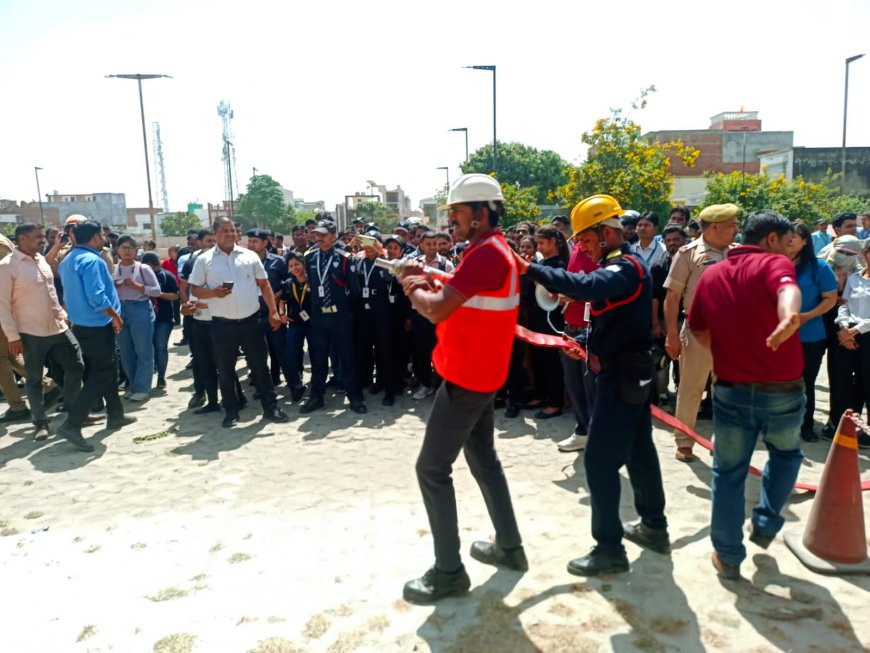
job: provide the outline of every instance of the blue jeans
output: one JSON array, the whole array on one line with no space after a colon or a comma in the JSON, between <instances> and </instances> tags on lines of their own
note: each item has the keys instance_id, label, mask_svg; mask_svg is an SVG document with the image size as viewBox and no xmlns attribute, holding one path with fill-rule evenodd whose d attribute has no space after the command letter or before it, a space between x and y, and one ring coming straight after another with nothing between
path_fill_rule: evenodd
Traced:
<instances>
[{"instance_id":1,"label":"blue jeans","mask_svg":"<svg viewBox=\"0 0 870 653\"><path fill-rule=\"evenodd\" d=\"M130 391L135 394L150 392L154 367L154 314L151 300L137 301L126 300L121 303L121 316L123 320L123 327L118 338L119 342L121 362L125 373L130 382Z\"/></svg>"},{"instance_id":2,"label":"blue jeans","mask_svg":"<svg viewBox=\"0 0 870 653\"><path fill-rule=\"evenodd\" d=\"M739 564L746 556L742 530L745 517L745 482L754 448L760 434L770 455L763 471L760 499L752 514L752 524L762 533L774 535L781 530L785 520L779 515L792 491L803 459L799 436L807 399L803 391L780 393L761 392L748 384L730 388L717 384L713 396L714 454L712 480L712 511L711 538L715 550L725 564Z\"/></svg>"},{"instance_id":3,"label":"blue jeans","mask_svg":"<svg viewBox=\"0 0 870 653\"><path fill-rule=\"evenodd\" d=\"M287 363L287 371L292 375L288 380L288 385L293 389L300 389L303 385L302 381L303 361L303 343L310 338L310 333L311 329L308 323L295 323L288 326L286 334L285 356Z\"/></svg>"},{"instance_id":4,"label":"blue jeans","mask_svg":"<svg viewBox=\"0 0 870 653\"><path fill-rule=\"evenodd\" d=\"M153 337L154 355L154 361L157 371L157 375L158 381L165 381L165 377L168 364L168 343L172 330L174 326L173 322L160 321L154 323L154 333Z\"/></svg>"}]
</instances>

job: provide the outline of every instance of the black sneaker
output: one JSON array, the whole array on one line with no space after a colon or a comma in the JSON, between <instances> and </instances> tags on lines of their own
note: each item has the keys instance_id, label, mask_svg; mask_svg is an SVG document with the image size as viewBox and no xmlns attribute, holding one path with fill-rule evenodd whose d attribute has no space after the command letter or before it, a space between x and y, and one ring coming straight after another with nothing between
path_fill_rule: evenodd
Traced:
<instances>
[{"instance_id":1,"label":"black sneaker","mask_svg":"<svg viewBox=\"0 0 870 653\"><path fill-rule=\"evenodd\" d=\"M600 574L621 573L629 570L629 563L624 549L616 550L605 549L596 545L589 554L583 557L572 560L568 563L567 570L570 574L581 576L596 576Z\"/></svg>"},{"instance_id":2,"label":"black sneaker","mask_svg":"<svg viewBox=\"0 0 870 653\"><path fill-rule=\"evenodd\" d=\"M308 414L324 407L325 405L322 397L315 395L310 395L304 404L300 408L300 414Z\"/></svg>"},{"instance_id":3,"label":"black sneaker","mask_svg":"<svg viewBox=\"0 0 870 653\"><path fill-rule=\"evenodd\" d=\"M406 583L403 590L403 598L410 603L419 604L428 604L450 596L455 596L467 593L470 587L470 580L464 567L452 573L447 573L432 567L420 578L412 580Z\"/></svg>"},{"instance_id":4,"label":"black sneaker","mask_svg":"<svg viewBox=\"0 0 870 653\"><path fill-rule=\"evenodd\" d=\"M206 399L205 395L201 394L194 394L191 398L188 403L188 409L198 408L206 404Z\"/></svg>"},{"instance_id":5,"label":"black sneaker","mask_svg":"<svg viewBox=\"0 0 870 653\"><path fill-rule=\"evenodd\" d=\"M358 414L363 414L367 413L367 408L364 402L360 400L355 400L350 402L350 409L354 412Z\"/></svg>"},{"instance_id":6,"label":"black sneaker","mask_svg":"<svg viewBox=\"0 0 870 653\"><path fill-rule=\"evenodd\" d=\"M821 438L827 441L833 441L836 431L832 424L828 423L823 428L821 434Z\"/></svg>"},{"instance_id":7,"label":"black sneaker","mask_svg":"<svg viewBox=\"0 0 870 653\"><path fill-rule=\"evenodd\" d=\"M508 550L503 549L496 543L476 541L471 546L470 553L471 557L482 563L506 568L512 570L524 572L528 570L528 561L524 552L524 548L521 546Z\"/></svg>"},{"instance_id":8,"label":"black sneaker","mask_svg":"<svg viewBox=\"0 0 870 653\"><path fill-rule=\"evenodd\" d=\"M287 414L283 412L284 411L277 407L272 407L264 410L263 417L264 419L276 422L283 423L289 421L289 418Z\"/></svg>"},{"instance_id":9,"label":"black sneaker","mask_svg":"<svg viewBox=\"0 0 870 653\"><path fill-rule=\"evenodd\" d=\"M58 429L58 435L63 437L81 451L88 452L92 452L96 449L82 437L80 430L64 422Z\"/></svg>"},{"instance_id":10,"label":"black sneaker","mask_svg":"<svg viewBox=\"0 0 870 653\"><path fill-rule=\"evenodd\" d=\"M31 417L31 413L29 409L25 408L18 410L14 410L10 408L0 417L0 423L6 423L26 420Z\"/></svg>"},{"instance_id":11,"label":"black sneaker","mask_svg":"<svg viewBox=\"0 0 870 653\"><path fill-rule=\"evenodd\" d=\"M667 529L654 529L641 522L634 524L624 523L623 524L624 538L641 546L661 554L666 554L670 553L670 546L669 535Z\"/></svg>"},{"instance_id":12,"label":"black sneaker","mask_svg":"<svg viewBox=\"0 0 870 653\"><path fill-rule=\"evenodd\" d=\"M509 404L506 409L504 414L505 418L513 419L519 416L521 409L520 405L516 404Z\"/></svg>"},{"instance_id":13,"label":"black sneaker","mask_svg":"<svg viewBox=\"0 0 870 653\"><path fill-rule=\"evenodd\" d=\"M226 415L222 421L221 426L224 428L231 428L235 427L238 423L239 418L238 415Z\"/></svg>"},{"instance_id":14,"label":"black sneaker","mask_svg":"<svg viewBox=\"0 0 870 653\"><path fill-rule=\"evenodd\" d=\"M216 412L220 412L222 407L217 403L209 403L194 410L193 413L198 415L201 414L206 414Z\"/></svg>"},{"instance_id":15,"label":"black sneaker","mask_svg":"<svg viewBox=\"0 0 870 653\"><path fill-rule=\"evenodd\" d=\"M108 416L105 428L108 430L117 430L137 422L137 418L132 416L123 416L115 418Z\"/></svg>"},{"instance_id":16,"label":"black sneaker","mask_svg":"<svg viewBox=\"0 0 870 653\"><path fill-rule=\"evenodd\" d=\"M304 394L307 386L303 385L298 387L291 390L291 401L295 403L296 402L300 401Z\"/></svg>"},{"instance_id":17,"label":"black sneaker","mask_svg":"<svg viewBox=\"0 0 870 653\"><path fill-rule=\"evenodd\" d=\"M764 549L768 549L770 545L775 538L775 535L762 532L753 524L749 539L753 543Z\"/></svg>"}]
</instances>

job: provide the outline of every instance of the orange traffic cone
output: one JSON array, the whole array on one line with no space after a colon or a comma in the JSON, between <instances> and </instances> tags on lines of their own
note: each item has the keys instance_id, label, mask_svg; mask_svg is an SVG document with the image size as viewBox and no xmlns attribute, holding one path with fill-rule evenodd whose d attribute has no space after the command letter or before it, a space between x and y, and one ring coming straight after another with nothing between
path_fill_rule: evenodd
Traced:
<instances>
[{"instance_id":1,"label":"orange traffic cone","mask_svg":"<svg viewBox=\"0 0 870 653\"><path fill-rule=\"evenodd\" d=\"M806 567L821 574L870 574L870 561L867 550L861 490L856 429L851 410L847 410L841 418L838 429L829 452L807 524L802 538L792 534L784 536L786 544Z\"/></svg>"}]
</instances>

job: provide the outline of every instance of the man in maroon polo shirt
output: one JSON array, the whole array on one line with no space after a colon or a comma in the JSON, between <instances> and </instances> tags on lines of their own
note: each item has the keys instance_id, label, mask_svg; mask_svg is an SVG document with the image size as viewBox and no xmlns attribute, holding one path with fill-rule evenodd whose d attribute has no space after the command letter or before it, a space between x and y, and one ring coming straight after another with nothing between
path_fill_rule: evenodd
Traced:
<instances>
[{"instance_id":1,"label":"man in maroon polo shirt","mask_svg":"<svg viewBox=\"0 0 870 653\"><path fill-rule=\"evenodd\" d=\"M749 215L743 229L743 246L730 250L725 261L707 269L701 276L688 318L690 328L698 340L712 351L715 386L713 398L714 447L711 537L714 549L712 560L720 578L740 579L740 564L746 556L743 537L745 479L758 436L761 435L770 455L764 469L760 501L753 511L751 541L766 549L785 522L780 514L792 490L803 458L799 435L805 408L802 347L796 333L800 325L801 296L793 263L784 255L794 232L788 220L767 209Z\"/></svg>"}]
</instances>

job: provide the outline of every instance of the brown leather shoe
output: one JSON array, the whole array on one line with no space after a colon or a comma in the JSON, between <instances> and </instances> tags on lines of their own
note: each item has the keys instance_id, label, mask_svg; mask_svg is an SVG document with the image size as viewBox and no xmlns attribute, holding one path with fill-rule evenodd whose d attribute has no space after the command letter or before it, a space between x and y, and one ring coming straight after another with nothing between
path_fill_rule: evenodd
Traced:
<instances>
[{"instance_id":1,"label":"brown leather shoe","mask_svg":"<svg viewBox=\"0 0 870 653\"><path fill-rule=\"evenodd\" d=\"M686 463L690 463L696 461L697 457L693 454L692 447L679 447L676 452L675 455L676 460Z\"/></svg>"}]
</instances>

